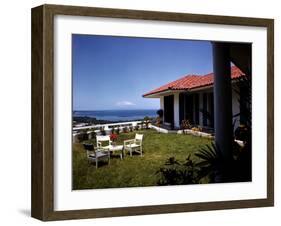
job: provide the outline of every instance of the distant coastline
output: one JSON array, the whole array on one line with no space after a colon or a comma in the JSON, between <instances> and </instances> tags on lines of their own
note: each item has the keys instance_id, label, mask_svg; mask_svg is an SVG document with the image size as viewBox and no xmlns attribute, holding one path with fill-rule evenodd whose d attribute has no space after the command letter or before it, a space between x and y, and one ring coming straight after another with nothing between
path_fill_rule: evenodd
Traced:
<instances>
[{"instance_id":1,"label":"distant coastline","mask_svg":"<svg viewBox=\"0 0 281 226\"><path fill-rule=\"evenodd\" d=\"M76 123L99 124L103 124L117 122L122 122L138 120L143 120L145 116L146 117L153 118L157 117L157 109L142 109L138 110L94 110L96 111L90 110L74 110L73 113L73 121Z\"/></svg>"}]
</instances>

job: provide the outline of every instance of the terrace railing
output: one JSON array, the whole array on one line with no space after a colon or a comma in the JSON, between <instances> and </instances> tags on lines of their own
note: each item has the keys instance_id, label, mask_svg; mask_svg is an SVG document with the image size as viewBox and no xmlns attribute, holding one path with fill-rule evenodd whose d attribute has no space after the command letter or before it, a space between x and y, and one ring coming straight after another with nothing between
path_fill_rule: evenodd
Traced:
<instances>
[{"instance_id":1,"label":"terrace railing","mask_svg":"<svg viewBox=\"0 0 281 226\"><path fill-rule=\"evenodd\" d=\"M78 137L82 135L80 134L84 134L85 137L86 135L88 139L92 139L93 137L93 133L99 135L103 131L106 133L104 134L110 135L113 128L116 129L118 128L121 133L124 129L124 128L128 128L132 127L134 129L137 127L135 126L140 126L141 129L142 127L143 121L131 121L129 122L120 122L116 123L100 124L93 125L87 126L83 126L73 127L73 143L78 142Z\"/></svg>"}]
</instances>

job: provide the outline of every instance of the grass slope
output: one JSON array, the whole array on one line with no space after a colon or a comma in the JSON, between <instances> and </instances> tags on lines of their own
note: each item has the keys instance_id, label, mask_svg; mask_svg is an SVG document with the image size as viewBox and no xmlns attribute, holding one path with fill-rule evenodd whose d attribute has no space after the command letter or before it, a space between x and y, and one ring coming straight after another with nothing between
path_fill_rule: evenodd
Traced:
<instances>
[{"instance_id":1,"label":"grass slope","mask_svg":"<svg viewBox=\"0 0 281 226\"><path fill-rule=\"evenodd\" d=\"M120 160L119 155L114 155L111 157L110 166L105 163L100 165L98 169L95 168L95 164L88 164L87 157L82 144L73 144L73 189L111 188L131 187L140 186L156 186L159 178L156 173L165 163L168 158L174 156L177 160L184 161L188 154L192 154L199 149L201 145L209 144L211 140L205 138L192 136L193 135L169 134L165 134L159 133L153 130L143 130L137 132L144 134L143 147L143 157L137 154L130 157L128 152L123 160ZM136 132L131 132L118 135L117 144L123 144L124 140L134 138ZM88 141L91 142L95 145L95 140Z\"/></svg>"}]
</instances>

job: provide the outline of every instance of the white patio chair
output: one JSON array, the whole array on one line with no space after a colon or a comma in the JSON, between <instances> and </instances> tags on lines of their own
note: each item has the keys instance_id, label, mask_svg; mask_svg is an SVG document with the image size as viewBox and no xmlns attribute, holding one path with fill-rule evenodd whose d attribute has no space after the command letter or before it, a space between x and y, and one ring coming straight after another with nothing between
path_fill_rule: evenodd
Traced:
<instances>
[{"instance_id":1,"label":"white patio chair","mask_svg":"<svg viewBox=\"0 0 281 226\"><path fill-rule=\"evenodd\" d=\"M109 135L106 135L102 136L98 135L96 136L97 148L105 150L109 150L112 146L112 142Z\"/></svg>"},{"instance_id":2,"label":"white patio chair","mask_svg":"<svg viewBox=\"0 0 281 226\"><path fill-rule=\"evenodd\" d=\"M120 155L120 159L124 158L123 157L123 145L113 145L109 135L105 135L103 136L96 136L97 148L108 152L122 152L118 155Z\"/></svg>"},{"instance_id":3,"label":"white patio chair","mask_svg":"<svg viewBox=\"0 0 281 226\"><path fill-rule=\"evenodd\" d=\"M84 148L87 153L87 158L89 162L90 162L94 161L97 169L98 167L98 163L99 159L106 159L108 160L108 164L110 164L110 153L107 151L103 151L100 149L95 149L93 144L83 144Z\"/></svg>"},{"instance_id":4,"label":"white patio chair","mask_svg":"<svg viewBox=\"0 0 281 226\"><path fill-rule=\"evenodd\" d=\"M132 156L132 152L134 151L138 153L142 156L142 146L143 134L136 134L135 137L135 139L127 140L124 141L124 152L125 154L126 150L130 152L130 156Z\"/></svg>"}]
</instances>

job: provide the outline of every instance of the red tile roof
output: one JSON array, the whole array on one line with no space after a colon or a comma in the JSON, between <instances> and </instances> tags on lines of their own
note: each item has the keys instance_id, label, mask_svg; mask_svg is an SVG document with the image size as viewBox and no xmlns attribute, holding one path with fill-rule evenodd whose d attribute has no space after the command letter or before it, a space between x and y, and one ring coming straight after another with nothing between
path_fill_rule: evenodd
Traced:
<instances>
[{"instance_id":1,"label":"red tile roof","mask_svg":"<svg viewBox=\"0 0 281 226\"><path fill-rule=\"evenodd\" d=\"M149 95L158 93L169 90L190 90L207 86L213 85L214 81L213 81L214 76L213 72L205 75L187 75L174 81L164 85L149 92L144 94L143 97L149 96ZM237 67L232 65L231 70L231 77L232 79L236 79L240 77L246 75Z\"/></svg>"}]
</instances>

